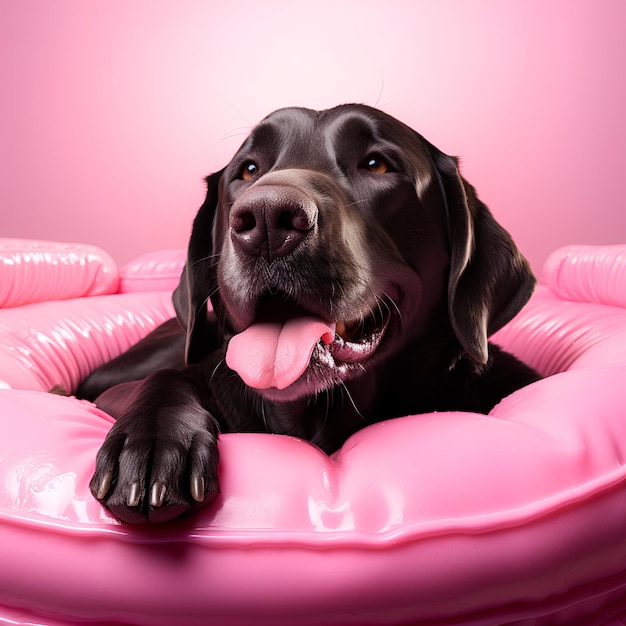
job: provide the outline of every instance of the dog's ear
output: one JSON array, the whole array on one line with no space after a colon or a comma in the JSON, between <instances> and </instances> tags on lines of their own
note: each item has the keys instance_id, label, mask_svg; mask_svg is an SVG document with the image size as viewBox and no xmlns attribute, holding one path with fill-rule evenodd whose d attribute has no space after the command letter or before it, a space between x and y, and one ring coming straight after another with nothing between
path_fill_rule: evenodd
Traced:
<instances>
[{"instance_id":1,"label":"dog's ear","mask_svg":"<svg viewBox=\"0 0 626 626\"><path fill-rule=\"evenodd\" d=\"M213 253L213 234L216 217L219 193L219 185L223 170L206 177L207 195L194 220L188 250L186 263L183 269L178 287L174 290L173 301L177 315L187 334L186 347L186 362L190 364L202 361L216 344L216 324L209 322L208 303L210 296L216 288L216 274Z\"/></svg>"},{"instance_id":2,"label":"dog's ear","mask_svg":"<svg viewBox=\"0 0 626 626\"><path fill-rule=\"evenodd\" d=\"M465 351L478 362L486 364L488 357L488 337L510 321L521 309L530 297L534 289L536 281L527 261L521 254L510 235L494 218L488 208L478 198L473 187L460 175L457 160L434 149L431 153L440 182L446 206L450 243L451 263L448 290L448 309L454 332Z\"/></svg>"}]
</instances>

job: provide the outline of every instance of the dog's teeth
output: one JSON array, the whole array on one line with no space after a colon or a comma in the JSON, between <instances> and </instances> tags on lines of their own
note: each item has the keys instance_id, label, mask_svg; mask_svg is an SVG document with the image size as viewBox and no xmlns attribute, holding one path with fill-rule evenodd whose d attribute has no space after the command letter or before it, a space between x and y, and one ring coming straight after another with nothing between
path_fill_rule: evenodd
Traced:
<instances>
[{"instance_id":1,"label":"dog's teeth","mask_svg":"<svg viewBox=\"0 0 626 626\"><path fill-rule=\"evenodd\" d=\"M343 338L345 337L346 331L346 324L343 322L338 322L337 321L335 330L336 334Z\"/></svg>"}]
</instances>

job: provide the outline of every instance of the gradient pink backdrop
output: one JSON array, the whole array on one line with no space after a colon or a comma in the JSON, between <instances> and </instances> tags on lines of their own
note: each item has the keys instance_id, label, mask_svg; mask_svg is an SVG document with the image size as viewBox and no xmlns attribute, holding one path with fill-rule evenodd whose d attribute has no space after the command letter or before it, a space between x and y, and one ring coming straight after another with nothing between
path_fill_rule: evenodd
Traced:
<instances>
[{"instance_id":1,"label":"gradient pink backdrop","mask_svg":"<svg viewBox=\"0 0 626 626\"><path fill-rule=\"evenodd\" d=\"M225 165L251 125L274 108L291 104L322 108L353 100L379 106L408 123L448 153L461 155L465 174L502 223L509 228L537 270L550 251L566 243L626 243L626 36L626 2L620 0L319 0L303 3L287 0L222 2L183 0L0 0L0 151L0 235L86 242L102 246L121 264L148 250L185 246L193 216L203 197L203 176Z\"/></svg>"}]
</instances>

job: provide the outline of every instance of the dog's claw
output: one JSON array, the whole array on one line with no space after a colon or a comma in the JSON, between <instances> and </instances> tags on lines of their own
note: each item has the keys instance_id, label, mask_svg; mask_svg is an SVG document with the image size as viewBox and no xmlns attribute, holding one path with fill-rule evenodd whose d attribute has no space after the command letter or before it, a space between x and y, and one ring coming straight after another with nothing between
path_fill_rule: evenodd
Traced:
<instances>
[{"instance_id":1,"label":"dog's claw","mask_svg":"<svg viewBox=\"0 0 626 626\"><path fill-rule=\"evenodd\" d=\"M127 506L132 508L138 506L141 496L141 492L140 487L138 482L135 482L131 485L127 501Z\"/></svg>"},{"instance_id":2,"label":"dog's claw","mask_svg":"<svg viewBox=\"0 0 626 626\"><path fill-rule=\"evenodd\" d=\"M164 502L167 489L165 484L158 482L154 482L151 489L150 500L150 506L157 508L162 506Z\"/></svg>"},{"instance_id":3,"label":"dog's claw","mask_svg":"<svg viewBox=\"0 0 626 626\"><path fill-rule=\"evenodd\" d=\"M195 501L200 503L204 501L205 495L205 482L203 477L198 475L194 475L191 479L191 487L190 491L192 496Z\"/></svg>"},{"instance_id":4,"label":"dog's claw","mask_svg":"<svg viewBox=\"0 0 626 626\"><path fill-rule=\"evenodd\" d=\"M108 493L112 484L113 476L112 472L105 472L102 476L98 484L96 485L93 479L90 488L95 498L100 501L104 499Z\"/></svg>"}]
</instances>

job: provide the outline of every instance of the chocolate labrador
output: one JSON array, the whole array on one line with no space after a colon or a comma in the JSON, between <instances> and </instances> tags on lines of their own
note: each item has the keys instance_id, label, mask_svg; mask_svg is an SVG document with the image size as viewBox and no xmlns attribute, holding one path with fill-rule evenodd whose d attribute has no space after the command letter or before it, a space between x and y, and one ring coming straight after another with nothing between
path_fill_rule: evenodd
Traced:
<instances>
[{"instance_id":1,"label":"chocolate labrador","mask_svg":"<svg viewBox=\"0 0 626 626\"><path fill-rule=\"evenodd\" d=\"M407 126L379 110L360 105L345 105L322 111L299 108L278 109L258 124L225 169L207 178L208 194L194 221L185 268L173 297L178 319L166 323L127 352L89 375L77 392L118 419L100 449L91 486L92 494L117 517L129 523L163 522L207 504L218 494L218 432L272 432L304 438L332 453L353 433L368 424L409 414L449 410L487 412L503 397L540 377L536 372L488 341L489 336L509 321L529 299L536 280L511 238L460 175L456 158L447 156Z\"/></svg>"}]
</instances>

